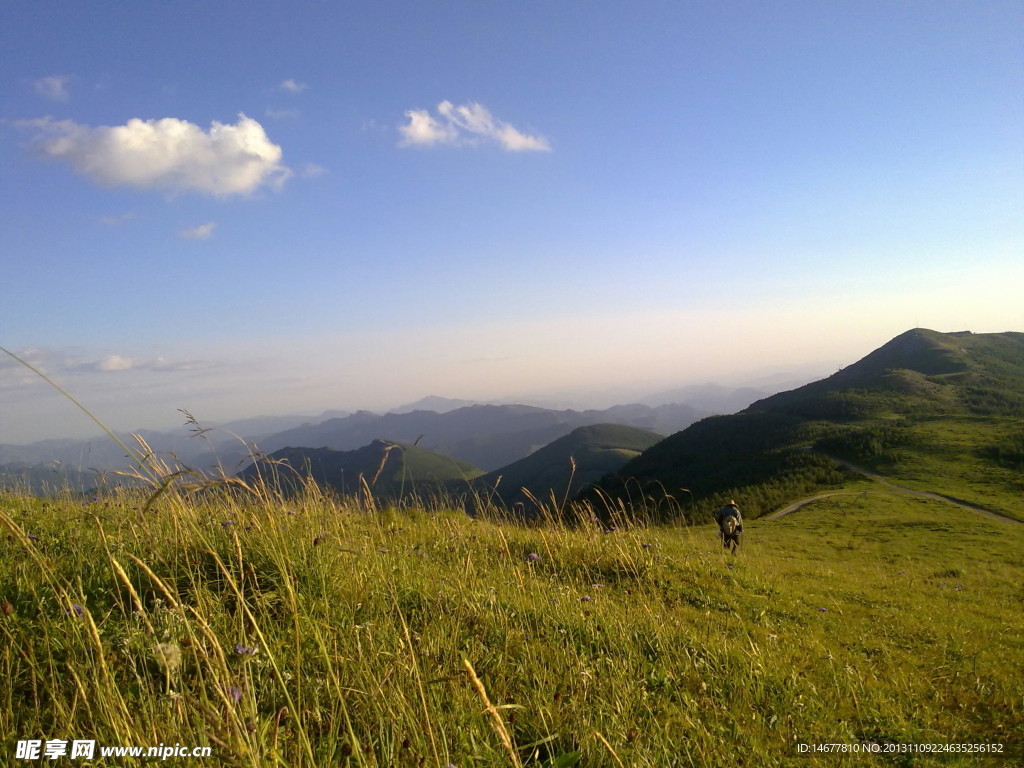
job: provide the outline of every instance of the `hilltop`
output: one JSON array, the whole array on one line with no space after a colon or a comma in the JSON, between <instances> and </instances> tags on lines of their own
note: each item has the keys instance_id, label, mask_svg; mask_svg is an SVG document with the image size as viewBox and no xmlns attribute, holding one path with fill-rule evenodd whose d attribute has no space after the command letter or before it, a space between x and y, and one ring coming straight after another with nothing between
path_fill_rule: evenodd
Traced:
<instances>
[{"instance_id":1,"label":"hilltop","mask_svg":"<svg viewBox=\"0 0 1024 768\"><path fill-rule=\"evenodd\" d=\"M1024 409L1024 334L941 333L916 328L897 337L859 361L822 380L760 400L738 414L707 418L655 445L601 483L606 492L621 498L632 488L650 496L666 495L689 506L690 514L701 518L728 496L736 498L752 517L770 512L795 498L854 481L858 477L831 457L855 461L875 471L899 476L908 485L970 500L992 510L1024 519L1019 495L1024 491L1024 436L1020 427Z\"/></svg>"},{"instance_id":2,"label":"hilltop","mask_svg":"<svg viewBox=\"0 0 1024 768\"><path fill-rule=\"evenodd\" d=\"M377 439L354 451L342 451L325 448L287 447L255 462L240 473L239 477L247 483L254 484L261 480L291 495L299 492L309 480L326 489L332 489L342 494L361 494L368 489L375 497L387 498L416 493L436 493L456 484L466 487L468 481L483 474L481 470L466 463L428 451L417 446Z\"/></svg>"},{"instance_id":3,"label":"hilltop","mask_svg":"<svg viewBox=\"0 0 1024 768\"><path fill-rule=\"evenodd\" d=\"M560 500L573 499L583 487L620 468L628 461L663 439L662 435L648 430L616 424L599 424L579 428L518 461L482 476L473 483L490 498L501 501L507 506L521 505L526 514L537 513L537 501L549 505L553 497Z\"/></svg>"}]
</instances>

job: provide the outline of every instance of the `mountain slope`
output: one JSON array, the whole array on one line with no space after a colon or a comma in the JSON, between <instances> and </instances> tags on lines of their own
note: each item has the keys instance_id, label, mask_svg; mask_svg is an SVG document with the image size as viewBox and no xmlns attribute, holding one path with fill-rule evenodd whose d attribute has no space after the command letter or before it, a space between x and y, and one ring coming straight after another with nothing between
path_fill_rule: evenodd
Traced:
<instances>
[{"instance_id":1,"label":"mountain slope","mask_svg":"<svg viewBox=\"0 0 1024 768\"><path fill-rule=\"evenodd\" d=\"M1018 518L1024 517L1020 498L1024 488L1024 435L1020 429L1024 408L1024 334L946 334L916 328L897 337L859 361L825 379L760 400L739 414L706 419L652 447L601 484L607 492L623 497L630 483L652 496L667 494L688 505L690 514L702 519L729 495L737 499L751 518L767 513L803 495L853 481L856 477L829 457L833 455L863 464L881 473L900 477L907 485L959 497Z\"/></svg>"},{"instance_id":2,"label":"mountain slope","mask_svg":"<svg viewBox=\"0 0 1024 768\"><path fill-rule=\"evenodd\" d=\"M552 496L557 499L573 498L583 487L620 468L628 461L661 440L663 436L649 430L614 424L600 424L578 428L528 456L498 470L493 471L477 479L474 483L486 495L511 506L521 504L527 513L535 508L534 500L550 503Z\"/></svg>"},{"instance_id":3,"label":"mountain slope","mask_svg":"<svg viewBox=\"0 0 1024 768\"><path fill-rule=\"evenodd\" d=\"M415 492L421 493L442 491L456 484L466 487L468 481L482 474L481 470L466 463L430 452L416 446L382 440L374 440L369 444L353 451L340 451L327 448L284 448L249 466L238 475L243 480L252 483L261 479L286 492L298 489L306 479L344 494L360 493L368 486L376 497L388 498Z\"/></svg>"}]
</instances>

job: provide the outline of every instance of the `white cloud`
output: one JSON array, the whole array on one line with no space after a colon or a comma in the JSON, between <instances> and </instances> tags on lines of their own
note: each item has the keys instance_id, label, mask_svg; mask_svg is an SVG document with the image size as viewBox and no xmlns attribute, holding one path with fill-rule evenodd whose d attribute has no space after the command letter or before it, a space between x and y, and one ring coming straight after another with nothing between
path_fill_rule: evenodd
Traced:
<instances>
[{"instance_id":1,"label":"white cloud","mask_svg":"<svg viewBox=\"0 0 1024 768\"><path fill-rule=\"evenodd\" d=\"M216 227L216 222L208 222L193 228L183 230L179 232L179 236L186 239L201 240L209 239Z\"/></svg>"},{"instance_id":2,"label":"white cloud","mask_svg":"<svg viewBox=\"0 0 1024 768\"><path fill-rule=\"evenodd\" d=\"M289 78L283 81L279 86L280 89L291 93L300 93L308 89L308 85Z\"/></svg>"},{"instance_id":3,"label":"white cloud","mask_svg":"<svg viewBox=\"0 0 1024 768\"><path fill-rule=\"evenodd\" d=\"M196 192L216 196L242 195L251 193L264 185L279 186L292 171L281 164L282 148L270 141L260 123L240 113L236 125L224 124L214 121L208 132L193 123L174 118L154 120L131 119L125 125L93 127L45 118L22 123L41 130L37 145L46 156L67 162L78 172L103 186L126 186L144 189L164 189L176 192Z\"/></svg>"},{"instance_id":4,"label":"white cloud","mask_svg":"<svg viewBox=\"0 0 1024 768\"><path fill-rule=\"evenodd\" d=\"M444 100L437 107L438 118L431 115L428 110L411 110L404 113L410 122L398 127L402 137L400 146L428 146L438 144L459 145L472 144L484 139L495 142L508 151L551 151L551 146L543 137L524 134L510 124L495 118L486 107L476 102L458 106Z\"/></svg>"},{"instance_id":5,"label":"white cloud","mask_svg":"<svg viewBox=\"0 0 1024 768\"><path fill-rule=\"evenodd\" d=\"M434 118L425 110L412 110L405 113L409 120L408 124L398 127L403 137L400 146L443 144L456 144L459 138L458 133L454 126L443 124Z\"/></svg>"},{"instance_id":6,"label":"white cloud","mask_svg":"<svg viewBox=\"0 0 1024 768\"><path fill-rule=\"evenodd\" d=\"M38 370L52 377L60 377L84 374L132 371L167 372L189 372L211 368L211 363L200 360L180 359L173 360L162 357L147 359L109 352L101 356L90 355L84 358L81 353L49 348L23 348L15 353L19 358ZM39 384L41 380L36 374L13 357L0 353L0 389L26 384Z\"/></svg>"},{"instance_id":7,"label":"white cloud","mask_svg":"<svg viewBox=\"0 0 1024 768\"><path fill-rule=\"evenodd\" d=\"M70 77L63 75L55 75L37 79L32 83L37 94L49 100L60 102L68 101L70 94L69 87L70 81Z\"/></svg>"}]
</instances>

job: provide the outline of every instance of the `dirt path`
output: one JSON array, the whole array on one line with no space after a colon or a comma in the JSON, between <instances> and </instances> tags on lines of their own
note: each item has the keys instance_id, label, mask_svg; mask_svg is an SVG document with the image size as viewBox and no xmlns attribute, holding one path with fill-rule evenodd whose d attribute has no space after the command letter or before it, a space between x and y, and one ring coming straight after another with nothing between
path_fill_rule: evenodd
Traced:
<instances>
[{"instance_id":1,"label":"dirt path","mask_svg":"<svg viewBox=\"0 0 1024 768\"><path fill-rule=\"evenodd\" d=\"M942 501L996 520L1016 524L1024 524L1019 520L982 508L954 498L930 491L918 491L898 485L885 477L841 459L829 456L835 462L885 487L888 490L849 491L827 492L800 500L763 518L769 520L780 518L818 500L834 496L869 494L890 494L905 495Z\"/></svg>"}]
</instances>

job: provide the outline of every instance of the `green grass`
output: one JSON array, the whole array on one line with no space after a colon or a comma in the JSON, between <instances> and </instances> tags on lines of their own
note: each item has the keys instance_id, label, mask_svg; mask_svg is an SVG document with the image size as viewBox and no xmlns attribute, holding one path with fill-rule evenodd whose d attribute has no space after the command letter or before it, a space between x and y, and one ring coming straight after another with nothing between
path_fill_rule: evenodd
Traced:
<instances>
[{"instance_id":1,"label":"green grass","mask_svg":"<svg viewBox=\"0 0 1024 768\"><path fill-rule=\"evenodd\" d=\"M975 504L1013 518L1024 521L1024 472L1014 463L1000 464L993 455L994 450L1002 445L1011 446L1013 438L1021 435L1020 420L1014 419L949 417L944 419L916 421L901 429L902 441L876 457L852 455L848 457L885 474L893 474L900 484L923 491L934 491Z\"/></svg>"},{"instance_id":2,"label":"green grass","mask_svg":"<svg viewBox=\"0 0 1024 768\"><path fill-rule=\"evenodd\" d=\"M294 500L166 493L144 512L142 498L125 493L87 502L2 495L0 522L0 765L12 759L16 739L96 739L99 744L209 744L215 757L203 764L248 766L668 766L1003 765L1024 755L1024 530L933 501L861 493L824 500L777 521L749 521L745 544L736 558L721 551L712 528L520 526L438 508L376 509L312 492ZM903 743L1003 743L1003 760L967 755L799 755L797 743L869 741Z\"/></svg>"}]
</instances>

